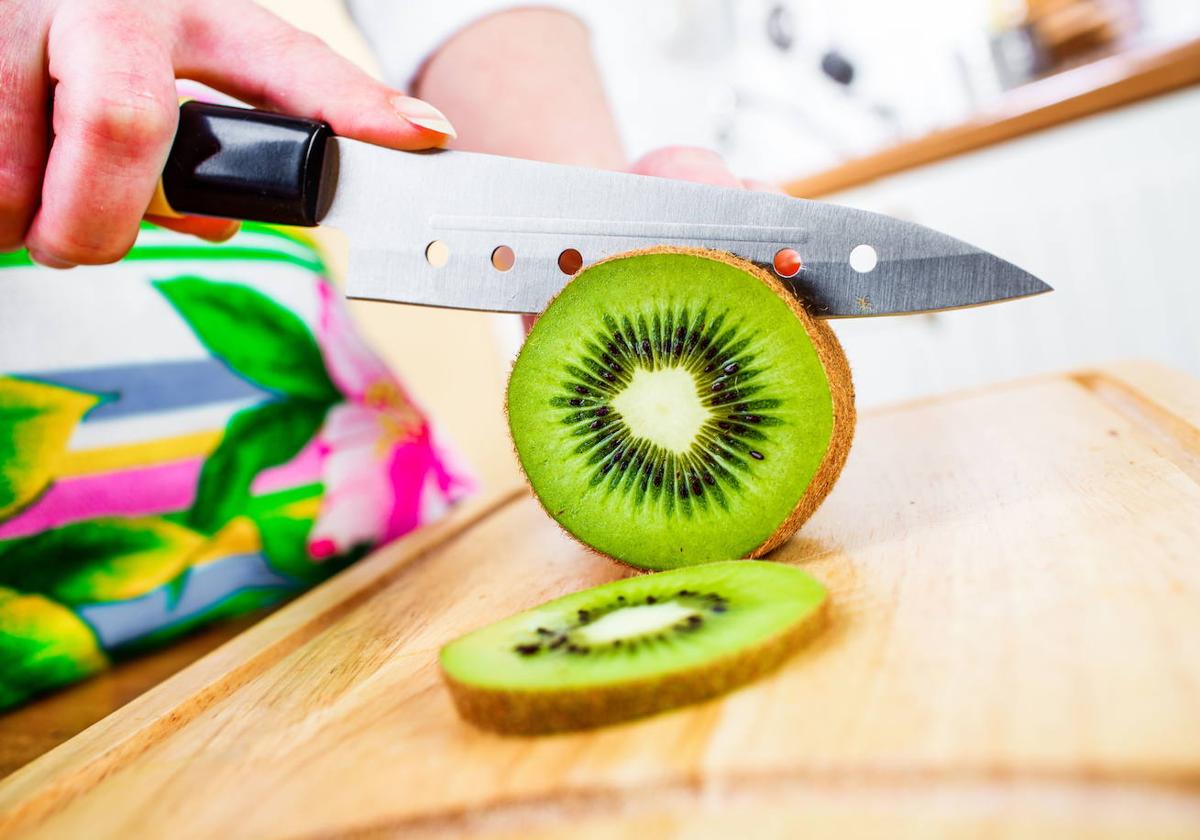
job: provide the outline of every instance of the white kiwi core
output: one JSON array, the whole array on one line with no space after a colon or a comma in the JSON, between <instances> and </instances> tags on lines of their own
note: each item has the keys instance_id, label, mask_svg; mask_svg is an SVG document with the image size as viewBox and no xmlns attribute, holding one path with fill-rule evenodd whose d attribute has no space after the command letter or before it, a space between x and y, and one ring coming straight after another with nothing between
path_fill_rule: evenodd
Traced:
<instances>
[{"instance_id":1,"label":"white kiwi core","mask_svg":"<svg viewBox=\"0 0 1200 840\"><path fill-rule=\"evenodd\" d=\"M623 639L656 634L698 613L696 609L682 605L675 600L656 604L625 607L606 614L593 623L586 625L575 632L577 638L590 645L600 645Z\"/></svg>"},{"instance_id":2,"label":"white kiwi core","mask_svg":"<svg viewBox=\"0 0 1200 840\"><path fill-rule=\"evenodd\" d=\"M647 439L653 443L675 453L687 453L696 436L710 416L710 410L702 404L693 375L681 366L650 371L642 368L635 369L628 386L612 399L612 404L634 436Z\"/></svg>"}]
</instances>

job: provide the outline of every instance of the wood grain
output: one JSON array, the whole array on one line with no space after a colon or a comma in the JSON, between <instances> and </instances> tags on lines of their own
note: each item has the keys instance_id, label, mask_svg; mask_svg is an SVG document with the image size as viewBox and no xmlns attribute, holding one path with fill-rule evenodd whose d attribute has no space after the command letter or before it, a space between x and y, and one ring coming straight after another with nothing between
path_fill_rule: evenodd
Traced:
<instances>
[{"instance_id":1,"label":"wood grain","mask_svg":"<svg viewBox=\"0 0 1200 840\"><path fill-rule=\"evenodd\" d=\"M1200 83L1200 37L1183 43L1131 50L1024 85L1006 94L997 105L961 123L814 174L793 179L783 185L784 190L795 197L816 198L854 187L883 177L1010 140L1085 117Z\"/></svg>"},{"instance_id":2,"label":"wood grain","mask_svg":"<svg viewBox=\"0 0 1200 840\"><path fill-rule=\"evenodd\" d=\"M106 672L0 715L0 779L8 775L77 734L231 639L271 612L273 608L268 608L205 627L162 649L118 664Z\"/></svg>"},{"instance_id":3,"label":"wood grain","mask_svg":"<svg viewBox=\"0 0 1200 840\"><path fill-rule=\"evenodd\" d=\"M568 541L521 490L474 507L371 558L300 599L102 722L0 783L0 833L6 836L273 837L320 836L659 836L795 836L804 830L839 836L993 836L1186 837L1200 830L1200 409L1200 383L1150 365L1129 366L1033 380L866 413L843 479L802 533L773 556L803 566L830 586L834 607L829 630L776 676L717 701L649 720L585 734L529 739L488 736L458 721L436 673L435 650L457 634L554 596L625 574Z\"/></svg>"}]
</instances>

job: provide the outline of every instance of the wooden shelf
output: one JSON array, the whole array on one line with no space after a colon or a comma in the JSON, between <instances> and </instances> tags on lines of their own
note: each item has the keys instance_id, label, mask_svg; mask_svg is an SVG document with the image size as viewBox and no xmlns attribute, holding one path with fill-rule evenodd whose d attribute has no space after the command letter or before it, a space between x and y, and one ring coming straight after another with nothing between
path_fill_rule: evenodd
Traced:
<instances>
[{"instance_id":1,"label":"wooden shelf","mask_svg":"<svg viewBox=\"0 0 1200 840\"><path fill-rule=\"evenodd\" d=\"M791 195L808 198L824 196L887 176L1030 134L1068 122L1200 83L1200 37L1185 42L1129 51L1042 79L1009 92L997 106L963 123L808 176L789 181L782 186Z\"/></svg>"}]
</instances>

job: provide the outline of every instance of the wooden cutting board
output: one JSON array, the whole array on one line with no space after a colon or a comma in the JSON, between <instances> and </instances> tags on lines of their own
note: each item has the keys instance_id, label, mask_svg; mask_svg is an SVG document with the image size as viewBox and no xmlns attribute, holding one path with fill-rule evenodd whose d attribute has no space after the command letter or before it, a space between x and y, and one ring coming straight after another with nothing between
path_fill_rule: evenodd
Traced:
<instances>
[{"instance_id":1,"label":"wooden cutting board","mask_svg":"<svg viewBox=\"0 0 1200 840\"><path fill-rule=\"evenodd\" d=\"M460 723L434 667L437 647L460 633L549 598L625 574L568 541L521 489L484 502L366 559L0 784L0 834L53 837L538 836L784 836L998 836L1195 837L1200 835L1200 382L1149 364L1019 382L866 414L842 482L810 524L773 558L799 564L829 585L834 606L830 628L775 676L714 702L605 731L537 739L500 738Z\"/></svg>"}]
</instances>

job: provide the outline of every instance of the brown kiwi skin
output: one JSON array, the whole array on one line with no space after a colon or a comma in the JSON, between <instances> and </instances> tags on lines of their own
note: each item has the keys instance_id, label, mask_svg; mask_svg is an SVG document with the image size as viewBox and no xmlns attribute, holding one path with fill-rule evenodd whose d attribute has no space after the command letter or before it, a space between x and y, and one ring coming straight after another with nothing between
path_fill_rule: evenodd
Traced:
<instances>
[{"instance_id":1,"label":"brown kiwi skin","mask_svg":"<svg viewBox=\"0 0 1200 840\"><path fill-rule=\"evenodd\" d=\"M505 735L542 735L589 729L637 719L717 697L774 671L826 626L829 610L827 601L795 625L746 649L728 654L689 672L668 674L618 685L542 691L491 689L459 683L443 670L442 675L460 715L481 729Z\"/></svg>"},{"instance_id":2,"label":"brown kiwi skin","mask_svg":"<svg viewBox=\"0 0 1200 840\"><path fill-rule=\"evenodd\" d=\"M812 515L832 490L847 460L852 443L857 420L854 388L849 363L835 333L826 323L813 317L802 304L773 274L754 263L724 251L662 245L619 253L585 265L571 277L572 281L586 270L610 261L653 254L685 254L728 264L760 280L784 301L804 326L812 341L829 383L833 412L833 425L827 451L807 488L790 513L767 539L747 554L750 559L761 558L790 539ZM560 524L533 489L510 434L510 441L523 478L535 499L555 524L570 538L595 554L640 572L652 571L600 551L582 542ZM556 295L546 306L553 305ZM505 414L508 409L506 394Z\"/></svg>"}]
</instances>

